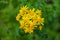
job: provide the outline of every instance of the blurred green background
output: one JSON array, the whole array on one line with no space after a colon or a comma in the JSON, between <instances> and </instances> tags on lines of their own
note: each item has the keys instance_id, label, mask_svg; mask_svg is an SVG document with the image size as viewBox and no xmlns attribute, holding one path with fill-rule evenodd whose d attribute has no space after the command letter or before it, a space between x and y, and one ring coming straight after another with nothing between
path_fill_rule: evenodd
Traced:
<instances>
[{"instance_id":1,"label":"blurred green background","mask_svg":"<svg viewBox=\"0 0 60 40\"><path fill-rule=\"evenodd\" d=\"M0 0L0 40L60 40L60 0ZM33 8L42 10L42 17L46 18L45 19L44 26L42 30L43 31L35 30L32 34L28 34L24 33L24 31L20 29L19 28L19 23L20 22L16 21L16 15L18 14L19 10L22 6L26 6L24 5L28 5L29 8Z\"/></svg>"}]
</instances>

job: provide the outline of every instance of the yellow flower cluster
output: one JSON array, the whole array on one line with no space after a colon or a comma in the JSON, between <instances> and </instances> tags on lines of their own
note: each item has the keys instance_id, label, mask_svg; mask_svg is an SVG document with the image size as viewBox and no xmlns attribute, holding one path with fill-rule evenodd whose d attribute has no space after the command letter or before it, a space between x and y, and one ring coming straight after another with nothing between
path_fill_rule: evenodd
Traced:
<instances>
[{"instance_id":1,"label":"yellow flower cluster","mask_svg":"<svg viewBox=\"0 0 60 40\"><path fill-rule=\"evenodd\" d=\"M26 34L27 33L32 33L35 27L38 27L37 24L38 26L39 24L39 29L42 30L42 25L45 25L43 24L44 22L44 18L41 18L41 10L37 10L35 11L34 7L33 9L29 9L27 6L23 6L19 11L19 13L16 17L16 20L19 21L20 25L20 28L24 30Z\"/></svg>"}]
</instances>

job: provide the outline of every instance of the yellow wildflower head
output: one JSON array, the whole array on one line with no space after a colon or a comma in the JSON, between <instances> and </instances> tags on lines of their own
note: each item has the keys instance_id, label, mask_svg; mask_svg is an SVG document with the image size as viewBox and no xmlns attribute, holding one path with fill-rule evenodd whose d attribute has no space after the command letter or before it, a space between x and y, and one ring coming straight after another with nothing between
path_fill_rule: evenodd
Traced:
<instances>
[{"instance_id":1,"label":"yellow wildflower head","mask_svg":"<svg viewBox=\"0 0 60 40\"><path fill-rule=\"evenodd\" d=\"M16 16L16 20L19 21L20 25L20 28L24 30L26 34L27 33L32 33L34 30L36 26L37 28L37 25L42 25L38 27L40 28L38 29L42 30L42 26L44 25L44 18L41 18L41 14L42 16L41 11L42 10L39 10L35 11L35 8L31 9L27 9L29 8L27 6L23 6L20 10L18 15Z\"/></svg>"}]
</instances>

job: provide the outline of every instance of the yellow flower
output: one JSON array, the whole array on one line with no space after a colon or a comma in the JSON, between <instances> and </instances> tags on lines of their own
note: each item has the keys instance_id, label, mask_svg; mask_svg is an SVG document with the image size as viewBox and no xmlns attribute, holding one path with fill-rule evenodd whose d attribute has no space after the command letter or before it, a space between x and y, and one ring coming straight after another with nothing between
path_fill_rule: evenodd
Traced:
<instances>
[{"instance_id":1,"label":"yellow flower","mask_svg":"<svg viewBox=\"0 0 60 40\"><path fill-rule=\"evenodd\" d=\"M20 15L19 13L16 17L16 20L19 21Z\"/></svg>"},{"instance_id":2,"label":"yellow flower","mask_svg":"<svg viewBox=\"0 0 60 40\"><path fill-rule=\"evenodd\" d=\"M37 25L37 20L34 20L33 23L33 25Z\"/></svg>"},{"instance_id":3,"label":"yellow flower","mask_svg":"<svg viewBox=\"0 0 60 40\"><path fill-rule=\"evenodd\" d=\"M28 9L27 4L25 7L24 5L21 9L23 12L27 10Z\"/></svg>"},{"instance_id":4,"label":"yellow flower","mask_svg":"<svg viewBox=\"0 0 60 40\"><path fill-rule=\"evenodd\" d=\"M32 33L34 31L35 27L38 27L37 25L42 25L40 26L39 27L39 29L42 30L42 26L44 25L44 18L41 17L41 10L39 10L35 11L35 8L31 9L27 9L29 8L26 6L25 6L23 7L19 10L19 14L16 16L16 20L19 21L20 25L20 28L24 30L26 34L27 33Z\"/></svg>"},{"instance_id":5,"label":"yellow flower","mask_svg":"<svg viewBox=\"0 0 60 40\"><path fill-rule=\"evenodd\" d=\"M36 12L33 11L35 10L34 7L31 11L31 8L28 12L28 14L32 15Z\"/></svg>"},{"instance_id":6,"label":"yellow flower","mask_svg":"<svg viewBox=\"0 0 60 40\"><path fill-rule=\"evenodd\" d=\"M36 11L37 15L41 15L41 10L38 10Z\"/></svg>"},{"instance_id":7,"label":"yellow flower","mask_svg":"<svg viewBox=\"0 0 60 40\"><path fill-rule=\"evenodd\" d=\"M43 22L44 24L44 18L41 18L40 21L41 24L44 25Z\"/></svg>"},{"instance_id":8,"label":"yellow flower","mask_svg":"<svg viewBox=\"0 0 60 40\"><path fill-rule=\"evenodd\" d=\"M42 30L42 26L39 26L39 30L41 31Z\"/></svg>"},{"instance_id":9,"label":"yellow flower","mask_svg":"<svg viewBox=\"0 0 60 40\"><path fill-rule=\"evenodd\" d=\"M24 26L24 21L19 21L20 25L20 29L21 27L23 30Z\"/></svg>"},{"instance_id":10,"label":"yellow flower","mask_svg":"<svg viewBox=\"0 0 60 40\"><path fill-rule=\"evenodd\" d=\"M30 33L30 34L34 31L31 29L27 28L23 31L25 31L25 33Z\"/></svg>"},{"instance_id":11,"label":"yellow flower","mask_svg":"<svg viewBox=\"0 0 60 40\"><path fill-rule=\"evenodd\" d=\"M33 22L30 21L29 24L30 22L30 28L32 29L34 27Z\"/></svg>"},{"instance_id":12,"label":"yellow flower","mask_svg":"<svg viewBox=\"0 0 60 40\"><path fill-rule=\"evenodd\" d=\"M33 18L34 21L35 19L36 21L37 17L34 13Z\"/></svg>"},{"instance_id":13,"label":"yellow flower","mask_svg":"<svg viewBox=\"0 0 60 40\"><path fill-rule=\"evenodd\" d=\"M28 15L27 13L26 18L31 19L32 19L32 17L29 13Z\"/></svg>"}]
</instances>

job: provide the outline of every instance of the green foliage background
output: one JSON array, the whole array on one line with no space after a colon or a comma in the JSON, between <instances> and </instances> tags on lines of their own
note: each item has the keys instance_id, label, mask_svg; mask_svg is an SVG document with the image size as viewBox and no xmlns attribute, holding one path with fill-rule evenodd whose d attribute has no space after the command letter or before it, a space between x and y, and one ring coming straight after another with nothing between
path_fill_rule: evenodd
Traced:
<instances>
[{"instance_id":1,"label":"green foliage background","mask_svg":"<svg viewBox=\"0 0 60 40\"><path fill-rule=\"evenodd\" d=\"M0 40L60 40L60 0L51 0L53 1L49 3L47 0L0 0ZM42 31L36 30L31 34L28 34L24 33L24 31L20 29L19 28L19 23L20 22L16 21L16 15L18 14L19 10L22 6L25 6L23 5L28 5L29 8L34 8L43 10L42 11L42 17L46 18L45 19L44 27L43 27Z\"/></svg>"}]
</instances>

